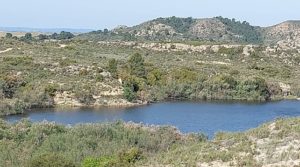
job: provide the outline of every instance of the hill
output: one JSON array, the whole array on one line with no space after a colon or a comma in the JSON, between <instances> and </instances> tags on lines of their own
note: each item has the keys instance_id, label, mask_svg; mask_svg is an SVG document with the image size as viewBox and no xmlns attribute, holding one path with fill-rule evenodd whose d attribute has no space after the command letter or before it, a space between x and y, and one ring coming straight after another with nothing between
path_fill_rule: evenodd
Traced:
<instances>
[{"instance_id":1,"label":"hill","mask_svg":"<svg viewBox=\"0 0 300 167\"><path fill-rule=\"evenodd\" d=\"M263 32L265 40L268 43L274 43L280 41L298 41L299 44L300 42L299 43L300 31L300 21L287 21L270 27L263 28Z\"/></svg>"},{"instance_id":2,"label":"hill","mask_svg":"<svg viewBox=\"0 0 300 167\"><path fill-rule=\"evenodd\" d=\"M180 18L172 16L172 17L154 19L132 27L120 26L110 31L108 30L99 30L79 35L79 39L101 40L117 41L115 40L129 41L200 41L222 43L249 43L254 44L271 43L275 43L281 40L291 37L293 38L298 37L299 27L299 21L289 21L270 27L263 27L253 26L245 21L241 22L234 19L219 17L200 19L190 18Z\"/></svg>"},{"instance_id":3,"label":"hill","mask_svg":"<svg viewBox=\"0 0 300 167\"><path fill-rule=\"evenodd\" d=\"M201 100L250 100L265 101L300 97L300 86L299 82L300 74L300 42L297 36L298 21L289 21L272 27L262 28L252 26L248 23L220 17L208 19L178 18L172 17L170 18L159 18L131 27L121 26L112 30L95 31L76 36L67 32L45 36L32 36L28 33L21 37L9 36L0 39L0 100L0 115L6 115L25 112L30 108L42 107L71 106L127 106L144 104L150 102L174 99Z\"/></svg>"}]
</instances>

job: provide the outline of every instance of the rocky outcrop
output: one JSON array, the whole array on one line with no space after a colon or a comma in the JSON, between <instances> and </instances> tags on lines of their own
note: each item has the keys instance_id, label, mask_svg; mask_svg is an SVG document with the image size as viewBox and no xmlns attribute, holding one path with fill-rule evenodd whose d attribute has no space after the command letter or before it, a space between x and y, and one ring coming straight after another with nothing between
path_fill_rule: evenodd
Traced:
<instances>
[{"instance_id":1,"label":"rocky outcrop","mask_svg":"<svg viewBox=\"0 0 300 167\"><path fill-rule=\"evenodd\" d=\"M63 106L80 107L89 106L93 107L104 106L114 107L129 106L143 105L148 103L147 102L141 101L129 102L126 100L118 96L118 95L123 92L118 91L106 92L102 93L102 94L97 96L93 95L93 103L87 104L80 102L80 100L76 98L75 93L70 92L66 91L62 92L57 92L54 97L54 105L59 106Z\"/></svg>"},{"instance_id":2,"label":"rocky outcrop","mask_svg":"<svg viewBox=\"0 0 300 167\"><path fill-rule=\"evenodd\" d=\"M300 47L300 21L287 21L280 24L274 26L268 27L263 29L265 41L267 44L271 43L279 45L279 48L295 48Z\"/></svg>"},{"instance_id":3,"label":"rocky outcrop","mask_svg":"<svg viewBox=\"0 0 300 167\"><path fill-rule=\"evenodd\" d=\"M288 84L287 84L280 82L279 85L281 89L284 96L287 96L291 94L291 86Z\"/></svg>"},{"instance_id":4,"label":"rocky outcrop","mask_svg":"<svg viewBox=\"0 0 300 167\"><path fill-rule=\"evenodd\" d=\"M234 35L231 33L227 34L226 25L225 25L220 21L218 19L212 18L214 19L198 19L194 25L191 28L189 32L189 34L190 34L195 37L200 39L213 40L219 40L223 41L227 39L230 35Z\"/></svg>"},{"instance_id":5,"label":"rocky outcrop","mask_svg":"<svg viewBox=\"0 0 300 167\"><path fill-rule=\"evenodd\" d=\"M243 48L243 52L241 53L248 57L254 50L256 47L260 47L257 45L231 45L227 44L215 45L204 45L206 44L200 45L192 45L181 43L153 43L133 42L110 42L100 41L99 44L104 45L120 45L127 46L139 49L147 49L157 51L178 52L182 51L189 52L197 52L202 53L211 52L215 52L215 53L219 52L220 48L238 48L242 47Z\"/></svg>"}]
</instances>

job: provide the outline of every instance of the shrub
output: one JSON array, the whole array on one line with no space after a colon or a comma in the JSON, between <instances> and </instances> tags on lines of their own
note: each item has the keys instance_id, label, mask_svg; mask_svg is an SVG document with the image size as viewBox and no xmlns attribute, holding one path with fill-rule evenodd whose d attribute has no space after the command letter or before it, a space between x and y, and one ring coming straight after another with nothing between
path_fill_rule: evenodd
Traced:
<instances>
[{"instance_id":1,"label":"shrub","mask_svg":"<svg viewBox=\"0 0 300 167\"><path fill-rule=\"evenodd\" d=\"M142 152L137 148L132 148L126 151L121 151L118 156L120 163L125 165L126 164L132 164L141 159L141 156Z\"/></svg>"},{"instance_id":2,"label":"shrub","mask_svg":"<svg viewBox=\"0 0 300 167\"><path fill-rule=\"evenodd\" d=\"M136 92L135 92L133 87L128 85L124 87L123 94L124 98L130 102L134 101L137 97L137 96Z\"/></svg>"},{"instance_id":3,"label":"shrub","mask_svg":"<svg viewBox=\"0 0 300 167\"><path fill-rule=\"evenodd\" d=\"M37 156L31 159L28 165L28 167L75 167L75 164L74 164L70 161L63 157L65 156L53 153L48 153L46 154L42 154L44 155Z\"/></svg>"},{"instance_id":4,"label":"shrub","mask_svg":"<svg viewBox=\"0 0 300 167\"><path fill-rule=\"evenodd\" d=\"M96 158L85 158L83 161L81 166L84 167L111 167L116 166L117 161L115 157L107 156L102 156L104 157Z\"/></svg>"},{"instance_id":5,"label":"shrub","mask_svg":"<svg viewBox=\"0 0 300 167\"><path fill-rule=\"evenodd\" d=\"M12 76L6 76L4 77L4 81L1 85L2 89L2 93L3 93L5 98L12 98L14 95L17 89L18 88L26 85L26 82L21 78L20 77L11 75Z\"/></svg>"},{"instance_id":6,"label":"shrub","mask_svg":"<svg viewBox=\"0 0 300 167\"><path fill-rule=\"evenodd\" d=\"M128 61L130 73L131 75L135 75L135 76L143 78L144 76L145 78L145 73L144 60L141 54L137 53L136 53L130 57Z\"/></svg>"},{"instance_id":7,"label":"shrub","mask_svg":"<svg viewBox=\"0 0 300 167\"><path fill-rule=\"evenodd\" d=\"M112 76L116 78L117 76L117 67L118 63L117 63L116 59L110 59L108 63L108 70L112 75Z\"/></svg>"},{"instance_id":8,"label":"shrub","mask_svg":"<svg viewBox=\"0 0 300 167\"><path fill-rule=\"evenodd\" d=\"M57 90L58 85L57 87L57 85L49 84L48 85L47 84L45 88L44 91L45 89L45 94L48 95L52 97L54 97Z\"/></svg>"}]
</instances>

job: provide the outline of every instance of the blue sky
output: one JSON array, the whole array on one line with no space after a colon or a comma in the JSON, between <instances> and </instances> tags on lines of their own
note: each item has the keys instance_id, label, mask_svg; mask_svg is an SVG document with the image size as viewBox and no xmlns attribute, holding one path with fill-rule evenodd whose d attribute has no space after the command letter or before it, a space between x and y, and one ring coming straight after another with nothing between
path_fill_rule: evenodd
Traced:
<instances>
[{"instance_id":1,"label":"blue sky","mask_svg":"<svg viewBox=\"0 0 300 167\"><path fill-rule=\"evenodd\" d=\"M286 20L300 20L300 0L104 0L16 0L0 0L0 27L23 27L46 28L90 28L94 29L113 28L118 25L134 25L152 19L159 17L166 17L170 16L204 18L218 16L233 18L240 20L245 20L254 25L266 26L276 24Z\"/></svg>"}]
</instances>

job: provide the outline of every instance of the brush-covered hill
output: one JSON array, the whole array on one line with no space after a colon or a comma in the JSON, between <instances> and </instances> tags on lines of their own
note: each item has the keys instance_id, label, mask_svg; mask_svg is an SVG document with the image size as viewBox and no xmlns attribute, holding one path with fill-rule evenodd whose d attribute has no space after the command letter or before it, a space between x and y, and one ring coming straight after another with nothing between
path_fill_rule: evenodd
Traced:
<instances>
[{"instance_id":1,"label":"brush-covered hill","mask_svg":"<svg viewBox=\"0 0 300 167\"><path fill-rule=\"evenodd\" d=\"M269 27L263 28L263 33L265 40L266 43L273 43L273 44L277 42L284 43L290 43L288 44L292 47L295 47L296 45L300 46L300 21L288 21Z\"/></svg>"},{"instance_id":2,"label":"brush-covered hill","mask_svg":"<svg viewBox=\"0 0 300 167\"><path fill-rule=\"evenodd\" d=\"M123 26L119 26L116 28L109 31L108 29L95 31L79 35L77 38L92 40L104 40L139 41L199 41L223 43L248 43L252 44L271 43L275 43L279 41L289 39L294 40L298 38L300 33L300 21L289 21L276 25L268 27L251 26L247 21L236 21L238 20L220 17L197 19L189 17L187 18L181 18L172 16L174 17L163 18L159 18L131 27Z\"/></svg>"},{"instance_id":3,"label":"brush-covered hill","mask_svg":"<svg viewBox=\"0 0 300 167\"><path fill-rule=\"evenodd\" d=\"M120 26L110 31L106 30L102 31L102 30L90 32L90 33L80 35L79 38L93 39L104 40L130 40L171 41L184 41L189 40L196 41L225 42L235 42L258 43L262 42L260 28L252 26L246 21L242 22L231 19L220 17L200 19L188 18L179 18L174 16L167 18L159 18L149 21L143 23L132 27Z\"/></svg>"}]
</instances>

